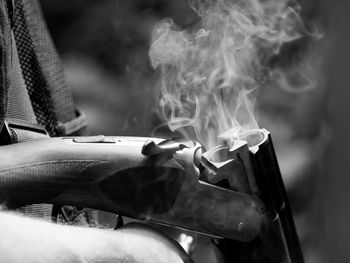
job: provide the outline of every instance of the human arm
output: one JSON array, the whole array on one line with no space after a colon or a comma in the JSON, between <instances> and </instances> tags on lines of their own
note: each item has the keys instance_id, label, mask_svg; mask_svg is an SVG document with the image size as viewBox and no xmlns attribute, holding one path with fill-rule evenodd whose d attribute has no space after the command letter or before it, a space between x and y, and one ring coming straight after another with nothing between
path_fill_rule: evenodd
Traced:
<instances>
[{"instance_id":1,"label":"human arm","mask_svg":"<svg viewBox=\"0 0 350 263\"><path fill-rule=\"evenodd\" d=\"M183 251L171 241L156 231L145 228L128 228L116 231L53 224L45 221L32 219L17 215L5 212L0 212L0 261L9 263L26 262L56 262L61 263L82 262L86 263L95 262L137 263L186 262L190 262L190 258L184 259L185 255Z\"/></svg>"}]
</instances>

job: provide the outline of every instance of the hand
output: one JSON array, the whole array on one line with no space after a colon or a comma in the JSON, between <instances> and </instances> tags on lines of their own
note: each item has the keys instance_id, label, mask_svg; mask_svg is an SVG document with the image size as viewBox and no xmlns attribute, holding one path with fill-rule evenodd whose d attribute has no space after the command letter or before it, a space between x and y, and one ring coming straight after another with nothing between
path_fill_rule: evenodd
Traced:
<instances>
[{"instance_id":1,"label":"hand","mask_svg":"<svg viewBox=\"0 0 350 263\"><path fill-rule=\"evenodd\" d=\"M129 236L131 241L138 242L145 247L145 243L148 243L148 249L155 250L155 255L157 258L162 257L166 257L167 253L174 254L174 253L181 258L181 262L188 263L192 263L192 260L184 250L177 242L158 231L151 227L147 225L133 222L134 223L129 223L116 231L118 231ZM136 253L135 256L141 256L140 261L141 262L143 256L149 254L150 250L147 250L147 253ZM155 259L149 261L152 262L156 262ZM163 262L169 262L168 260ZM158 249L161 248L161 251Z\"/></svg>"},{"instance_id":2,"label":"hand","mask_svg":"<svg viewBox=\"0 0 350 263\"><path fill-rule=\"evenodd\" d=\"M173 241L153 229L140 225L131 225L117 231L59 225L43 221L26 218L22 216L0 212L0 261L10 263L29 262L36 262L40 263L48 262L69 263L73 262L94 263L112 262L119 263L182 263L192 262L182 249Z\"/></svg>"}]
</instances>

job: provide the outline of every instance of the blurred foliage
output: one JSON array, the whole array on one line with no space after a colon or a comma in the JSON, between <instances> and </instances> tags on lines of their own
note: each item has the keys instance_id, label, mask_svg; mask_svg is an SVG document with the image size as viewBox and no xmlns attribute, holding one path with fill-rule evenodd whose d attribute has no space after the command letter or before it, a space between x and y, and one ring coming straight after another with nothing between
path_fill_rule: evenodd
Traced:
<instances>
[{"instance_id":1,"label":"blurred foliage","mask_svg":"<svg viewBox=\"0 0 350 263\"><path fill-rule=\"evenodd\" d=\"M148 70L149 66L148 62L148 52L149 40L153 24L161 18L171 16L178 23L184 26L192 22L195 18L194 14L187 4L185 0L177 1L155 0L142 1L138 0L126 1L104 0L100 1L86 0L75 0L63 3L58 0L41 1L41 2L51 32L59 52L65 55L72 52L95 59L100 64L115 74L124 74L128 67L141 67L136 70Z\"/></svg>"}]
</instances>

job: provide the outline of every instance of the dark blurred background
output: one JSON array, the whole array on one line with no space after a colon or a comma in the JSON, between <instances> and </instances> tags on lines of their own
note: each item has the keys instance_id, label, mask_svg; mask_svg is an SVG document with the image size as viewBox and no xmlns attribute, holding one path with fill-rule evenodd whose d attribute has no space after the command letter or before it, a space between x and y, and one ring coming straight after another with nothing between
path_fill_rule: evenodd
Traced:
<instances>
[{"instance_id":1,"label":"dark blurred background","mask_svg":"<svg viewBox=\"0 0 350 263\"><path fill-rule=\"evenodd\" d=\"M305 92L291 92L275 87L277 83L271 83L261 89L258 102L260 125L271 130L285 182L289 193L298 229L305 253L308 262L350 262L350 254L347 247L350 242L350 168L350 156L347 152L347 133L350 126L350 91L347 86L350 81L350 14L350 1L310 0L300 0L302 16L309 25L315 25L324 33L324 37L318 41L306 38L284 48L274 63L282 67L288 67L290 59L307 57L311 67L317 72L318 82L314 88ZM73 0L69 1L51 0L42 1L43 11L56 46L64 62L68 83L73 89L76 104L88 115L90 134L150 136L161 122L157 112L156 73L152 70L148 58L150 36L154 23L164 17L172 17L179 26L187 27L198 19L185 0ZM100 214L101 224L112 225L115 219L112 215ZM206 255L207 262L211 262L211 256ZM204 262L198 255L197 262Z\"/></svg>"}]
</instances>

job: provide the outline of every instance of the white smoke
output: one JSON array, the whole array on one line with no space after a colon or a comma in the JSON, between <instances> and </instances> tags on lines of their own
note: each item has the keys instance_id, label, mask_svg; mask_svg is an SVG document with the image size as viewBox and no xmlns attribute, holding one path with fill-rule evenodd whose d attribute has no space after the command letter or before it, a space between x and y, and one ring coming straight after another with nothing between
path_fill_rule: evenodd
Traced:
<instances>
[{"instance_id":1,"label":"white smoke","mask_svg":"<svg viewBox=\"0 0 350 263\"><path fill-rule=\"evenodd\" d=\"M159 69L161 73L160 85L161 89L160 109L171 130L185 129L189 127L193 128L198 139L207 147L214 147L218 142L218 136L223 133L230 138L239 137L240 132L258 128L258 123L255 116L255 103L258 90L267 76L277 76L282 84L284 71L272 71L266 66L266 62L273 56L278 54L283 44L293 41L307 34L302 21L298 13L298 6L292 6L290 1L284 0L240 0L236 1L222 0L211 1L207 0L190 0L189 4L197 13L200 18L197 24L186 29L181 29L170 19L165 19L156 24L153 31L151 48L149 54L152 66Z\"/></svg>"}]
</instances>

